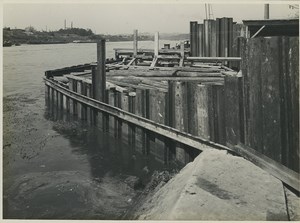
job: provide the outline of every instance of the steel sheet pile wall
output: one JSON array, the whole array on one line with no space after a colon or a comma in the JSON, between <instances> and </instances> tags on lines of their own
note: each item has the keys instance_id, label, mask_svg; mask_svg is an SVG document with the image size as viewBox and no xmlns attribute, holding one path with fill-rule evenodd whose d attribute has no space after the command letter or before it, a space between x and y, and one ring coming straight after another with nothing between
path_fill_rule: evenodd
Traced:
<instances>
[{"instance_id":1,"label":"steel sheet pile wall","mask_svg":"<svg viewBox=\"0 0 300 223\"><path fill-rule=\"evenodd\" d=\"M247 40L249 41L244 40L244 48L242 68L243 77L225 77L225 85L227 90L225 96L228 100L226 103L226 115L228 123L226 123L227 139L229 143L234 144L240 142L295 171L299 172L299 43L298 37L279 37L265 38L261 37Z\"/></svg>"}]
</instances>

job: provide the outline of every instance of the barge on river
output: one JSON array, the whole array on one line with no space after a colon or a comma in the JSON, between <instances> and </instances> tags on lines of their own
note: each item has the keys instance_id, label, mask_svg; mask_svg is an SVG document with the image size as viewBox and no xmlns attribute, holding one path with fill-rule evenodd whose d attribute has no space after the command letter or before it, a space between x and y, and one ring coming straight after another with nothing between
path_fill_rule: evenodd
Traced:
<instances>
[{"instance_id":1,"label":"barge on river","mask_svg":"<svg viewBox=\"0 0 300 223\"><path fill-rule=\"evenodd\" d=\"M299 48L298 37L289 34L280 36L265 38L269 33L265 28L265 34L260 37L260 28L254 34L250 21L246 25L233 23L232 18L222 18L214 20L204 20L203 25L191 21L190 48L186 48L183 41L178 49L159 49L159 34L155 35L154 50L142 50L137 47L137 30L134 31L133 49L115 49L116 58L108 61L105 56L105 39L97 42L97 62L58 69L45 72L46 101L57 108L78 117L123 140L133 148L147 154L152 153L160 157L168 157L161 161L168 163L170 157L184 163L191 161L201 151L213 149L225 150L245 157L295 189L299 191L299 125L294 123L299 123L299 83ZM266 26L266 21L261 21L262 26ZM260 24L258 20L254 25Z\"/></svg>"}]
</instances>

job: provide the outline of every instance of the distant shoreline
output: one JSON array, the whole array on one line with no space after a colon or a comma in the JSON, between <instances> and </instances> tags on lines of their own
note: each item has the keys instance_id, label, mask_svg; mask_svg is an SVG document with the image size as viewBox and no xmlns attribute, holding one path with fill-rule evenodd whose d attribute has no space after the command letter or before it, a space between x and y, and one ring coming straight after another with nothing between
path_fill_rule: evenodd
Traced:
<instances>
[{"instance_id":1,"label":"distant shoreline","mask_svg":"<svg viewBox=\"0 0 300 223\"><path fill-rule=\"evenodd\" d=\"M133 41L133 36L130 34L108 35L100 34L94 34L91 30L87 29L78 28L66 29L62 29L57 31L49 32L42 31L37 31L32 27L28 27L25 29L11 29L8 27L3 28L3 46L7 47L15 45L18 46L22 44L36 45L43 44L55 44L78 43L95 43L101 39L105 39L109 42L122 42ZM189 38L189 34L160 34L160 39L163 40L178 41ZM147 34L140 34L138 37L138 41L153 41L154 39L153 35Z\"/></svg>"}]
</instances>

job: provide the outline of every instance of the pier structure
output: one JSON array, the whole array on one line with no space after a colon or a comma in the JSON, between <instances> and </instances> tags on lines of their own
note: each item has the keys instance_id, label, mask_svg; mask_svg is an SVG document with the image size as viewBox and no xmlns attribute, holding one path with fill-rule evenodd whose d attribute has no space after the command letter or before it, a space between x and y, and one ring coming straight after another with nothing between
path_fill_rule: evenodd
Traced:
<instances>
[{"instance_id":1,"label":"pier structure","mask_svg":"<svg viewBox=\"0 0 300 223\"><path fill-rule=\"evenodd\" d=\"M257 35L249 39L251 27L234 23L230 17L213 20L204 20L203 24L191 22L190 49L185 48L182 41L179 49L158 49L156 42L153 50L138 49L137 34L135 29L132 49L115 49L116 61L105 61L105 40L97 42L97 62L59 69L45 72L46 101L69 113L98 126L102 130L122 139L136 150L146 154L152 153L167 163L171 156L184 164L192 160L201 152L215 149L224 150L241 156L249 160L299 192L299 46L298 37L291 35L266 37ZM160 36L156 34L156 41Z\"/></svg>"}]
</instances>

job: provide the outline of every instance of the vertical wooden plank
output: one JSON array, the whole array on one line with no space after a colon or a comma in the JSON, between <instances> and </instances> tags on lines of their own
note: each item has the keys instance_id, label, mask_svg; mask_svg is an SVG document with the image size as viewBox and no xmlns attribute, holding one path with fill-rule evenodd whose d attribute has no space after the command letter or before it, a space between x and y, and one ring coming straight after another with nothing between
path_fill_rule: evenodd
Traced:
<instances>
[{"instance_id":1,"label":"vertical wooden plank","mask_svg":"<svg viewBox=\"0 0 300 223\"><path fill-rule=\"evenodd\" d=\"M249 87L250 89L248 73L249 53L249 49L246 38L240 36L239 41L239 45L240 43L239 50L242 60L240 64L240 68L242 73L242 83L243 101L244 115L243 113L244 121L243 119L244 131L243 129L244 135L244 144L250 146L251 142L250 144L251 139L250 138L251 134L250 127L250 108Z\"/></svg>"},{"instance_id":2,"label":"vertical wooden plank","mask_svg":"<svg viewBox=\"0 0 300 223\"><path fill-rule=\"evenodd\" d=\"M216 142L217 140L217 138L215 134L215 109L215 97L214 97L212 85L206 85L207 89L208 107L208 117L209 133L210 141Z\"/></svg>"},{"instance_id":3,"label":"vertical wooden plank","mask_svg":"<svg viewBox=\"0 0 300 223\"><path fill-rule=\"evenodd\" d=\"M49 87L49 105L51 105L53 100L53 91L51 87Z\"/></svg>"},{"instance_id":4,"label":"vertical wooden plank","mask_svg":"<svg viewBox=\"0 0 300 223\"><path fill-rule=\"evenodd\" d=\"M136 129L134 125L133 124L129 124L128 127L129 134L128 138L129 144L131 147L131 148L135 148L135 133ZM131 92L130 94L129 92L128 98L129 108L129 112L135 114L136 106L136 96L135 92Z\"/></svg>"},{"instance_id":5,"label":"vertical wooden plank","mask_svg":"<svg viewBox=\"0 0 300 223\"><path fill-rule=\"evenodd\" d=\"M168 126L173 127L175 126L175 82L173 81L168 81L168 92L167 97L168 95L167 101L166 99L168 105L166 108L166 113L168 117ZM165 151L167 152L166 156L168 159L167 161L176 159L176 149L175 142L172 140L166 140L166 144L168 149Z\"/></svg>"},{"instance_id":6,"label":"vertical wooden plank","mask_svg":"<svg viewBox=\"0 0 300 223\"><path fill-rule=\"evenodd\" d=\"M175 128L181 131L187 132L186 128L185 119L188 117L184 117L184 109L186 112L186 107L184 106L185 96L185 87L184 83L180 82L174 82L174 128ZM186 154L184 148L180 146L176 146L176 159L182 163L186 163Z\"/></svg>"},{"instance_id":7,"label":"vertical wooden plank","mask_svg":"<svg viewBox=\"0 0 300 223\"><path fill-rule=\"evenodd\" d=\"M113 116L109 116L109 128L108 132L113 136L115 136L115 118ZM108 104L114 106L115 106L115 94L113 90L110 90L108 94Z\"/></svg>"},{"instance_id":8,"label":"vertical wooden plank","mask_svg":"<svg viewBox=\"0 0 300 223\"><path fill-rule=\"evenodd\" d=\"M197 89L197 83L188 82L187 85L187 109L186 107L187 113L188 127L187 132L193 135L198 135L198 131L197 127L198 123L197 116L197 106L198 108L197 101L197 97L196 99L197 93L196 95Z\"/></svg>"},{"instance_id":9,"label":"vertical wooden plank","mask_svg":"<svg viewBox=\"0 0 300 223\"><path fill-rule=\"evenodd\" d=\"M124 122L122 122L122 141L126 144L128 145L129 141L128 140L129 132L129 128L128 123ZM127 95L124 94L126 93L122 93L121 96L121 109L125 111L129 111L129 99Z\"/></svg>"},{"instance_id":10,"label":"vertical wooden plank","mask_svg":"<svg viewBox=\"0 0 300 223\"><path fill-rule=\"evenodd\" d=\"M94 119L95 123L99 130L100 129L102 131L104 131L103 126L103 116L102 112L97 112L95 113L94 114Z\"/></svg>"},{"instance_id":11,"label":"vertical wooden plank","mask_svg":"<svg viewBox=\"0 0 300 223\"><path fill-rule=\"evenodd\" d=\"M165 124L166 122L165 115L166 117L165 110L166 112L165 103L165 93L158 90L151 90L149 95L150 109L150 119L156 122L156 123ZM164 154L165 144L163 138L159 137L155 137L154 144L153 142L150 146L150 153L152 150L152 154L156 156L160 161L164 162L164 158L165 152Z\"/></svg>"},{"instance_id":12,"label":"vertical wooden plank","mask_svg":"<svg viewBox=\"0 0 300 223\"><path fill-rule=\"evenodd\" d=\"M102 113L103 119L103 130L104 132L108 132L109 130L109 115L106 113ZM104 91L106 92L105 93L104 97L105 95L104 101L107 105L108 104L109 96L108 97L109 91L109 89L108 89Z\"/></svg>"},{"instance_id":13,"label":"vertical wooden plank","mask_svg":"<svg viewBox=\"0 0 300 223\"><path fill-rule=\"evenodd\" d=\"M59 98L60 103L59 108L61 110L63 110L63 95L64 94L60 93Z\"/></svg>"},{"instance_id":14,"label":"vertical wooden plank","mask_svg":"<svg viewBox=\"0 0 300 223\"><path fill-rule=\"evenodd\" d=\"M228 57L232 57L233 55L233 19L231 18L227 18L228 30ZM228 66L231 67L232 67L232 62L228 62Z\"/></svg>"},{"instance_id":15,"label":"vertical wooden plank","mask_svg":"<svg viewBox=\"0 0 300 223\"><path fill-rule=\"evenodd\" d=\"M257 106L262 106L263 122L263 150L264 154L276 161L281 162L281 140L280 117L280 105L279 84L280 68L281 64L279 64L279 50L278 48L280 39L277 37L270 38L265 38L263 43L265 47L260 50L264 50L263 57L262 56L261 76L262 80L261 84L262 88L262 105L258 104Z\"/></svg>"},{"instance_id":16,"label":"vertical wooden plank","mask_svg":"<svg viewBox=\"0 0 300 223\"><path fill-rule=\"evenodd\" d=\"M180 43L180 56L181 56L179 64L180 67L183 67L184 65L185 52L184 49L185 51L184 47L184 43L182 40Z\"/></svg>"},{"instance_id":17,"label":"vertical wooden plank","mask_svg":"<svg viewBox=\"0 0 300 223\"><path fill-rule=\"evenodd\" d=\"M299 145L299 37L289 37L289 44L288 51L289 53L287 58L288 64L288 90L290 97L290 102L288 106L289 139L290 145L290 151L288 159L290 164L289 167L299 173L300 172L300 168L299 164L300 160Z\"/></svg>"},{"instance_id":18,"label":"vertical wooden plank","mask_svg":"<svg viewBox=\"0 0 300 223\"><path fill-rule=\"evenodd\" d=\"M138 44L138 30L135 29L133 35L133 56L136 57L137 56Z\"/></svg>"},{"instance_id":19,"label":"vertical wooden plank","mask_svg":"<svg viewBox=\"0 0 300 223\"><path fill-rule=\"evenodd\" d=\"M53 87L53 103L54 107L57 107L57 92Z\"/></svg>"},{"instance_id":20,"label":"vertical wooden plank","mask_svg":"<svg viewBox=\"0 0 300 223\"><path fill-rule=\"evenodd\" d=\"M225 57L225 18L221 18L220 21L220 43L219 41L220 46L219 47L220 51L220 55L221 57Z\"/></svg>"},{"instance_id":21,"label":"vertical wooden plank","mask_svg":"<svg viewBox=\"0 0 300 223\"><path fill-rule=\"evenodd\" d=\"M204 55L205 57L209 57L210 55L210 27L209 20L204 20Z\"/></svg>"},{"instance_id":22,"label":"vertical wooden plank","mask_svg":"<svg viewBox=\"0 0 300 223\"><path fill-rule=\"evenodd\" d=\"M243 115L243 111L240 110L240 103L242 96L241 92L240 91L241 77L232 76L226 75L225 78L225 113L226 139L228 145L230 146L235 145L243 141L242 139L243 135L243 122L241 122L241 115Z\"/></svg>"},{"instance_id":23,"label":"vertical wooden plank","mask_svg":"<svg viewBox=\"0 0 300 223\"><path fill-rule=\"evenodd\" d=\"M198 56L198 40L197 35L198 37L198 30L197 32L198 26L198 25L196 21L191 21L190 24L190 52L191 56Z\"/></svg>"},{"instance_id":24,"label":"vertical wooden plank","mask_svg":"<svg viewBox=\"0 0 300 223\"><path fill-rule=\"evenodd\" d=\"M143 107L144 103L143 90L139 89L136 89L136 114L142 117L144 117L144 109ZM138 151L142 152L145 145L145 135L143 129L136 127L135 143L136 147L135 147Z\"/></svg>"},{"instance_id":25,"label":"vertical wooden plank","mask_svg":"<svg viewBox=\"0 0 300 223\"><path fill-rule=\"evenodd\" d=\"M210 56L215 57L217 54L217 43L216 28L216 21L212 20L210 20L211 31L210 32L211 37L210 38L211 45L210 50Z\"/></svg>"},{"instance_id":26,"label":"vertical wooden plank","mask_svg":"<svg viewBox=\"0 0 300 223\"><path fill-rule=\"evenodd\" d=\"M49 86L45 84L45 104L48 105L49 105L49 101L50 97L49 98L50 91L49 87L50 88Z\"/></svg>"},{"instance_id":27,"label":"vertical wooden plank","mask_svg":"<svg viewBox=\"0 0 300 223\"><path fill-rule=\"evenodd\" d=\"M67 110L68 107L67 106L67 98L64 94L63 97L63 108L66 112Z\"/></svg>"},{"instance_id":28,"label":"vertical wooden plank","mask_svg":"<svg viewBox=\"0 0 300 223\"><path fill-rule=\"evenodd\" d=\"M120 119L116 118L115 121L115 134L116 138L117 138L121 139L122 137L122 121ZM122 93L120 92L115 92L115 106L119 108L122 108L121 99L122 99L121 97Z\"/></svg>"},{"instance_id":29,"label":"vertical wooden plank","mask_svg":"<svg viewBox=\"0 0 300 223\"><path fill-rule=\"evenodd\" d=\"M92 110L88 105L87 110L87 123L90 124L92 123L92 116L91 118L92 114ZM91 86L92 85L88 84L86 86L86 96L90 98L91 98Z\"/></svg>"},{"instance_id":30,"label":"vertical wooden plank","mask_svg":"<svg viewBox=\"0 0 300 223\"><path fill-rule=\"evenodd\" d=\"M204 56L204 52L203 54L204 50L204 25L202 24L198 24L198 55L199 57L203 57Z\"/></svg>"},{"instance_id":31,"label":"vertical wooden plank","mask_svg":"<svg viewBox=\"0 0 300 223\"><path fill-rule=\"evenodd\" d=\"M143 97L144 97L144 104L143 106L145 118L150 119L150 91L149 89L145 89ZM150 152L150 140L153 139L153 134L150 132L146 130L144 130L145 134L145 139L144 154L149 154Z\"/></svg>"},{"instance_id":32,"label":"vertical wooden plank","mask_svg":"<svg viewBox=\"0 0 300 223\"><path fill-rule=\"evenodd\" d=\"M249 46L248 59L248 70L249 92L249 128L248 132L250 139L250 147L262 153L263 153L263 127L262 100L262 85L261 81L262 77L261 68L263 59L262 54L262 49L264 45L264 38L256 38L254 39L249 39L248 46Z\"/></svg>"},{"instance_id":33,"label":"vertical wooden plank","mask_svg":"<svg viewBox=\"0 0 300 223\"><path fill-rule=\"evenodd\" d=\"M264 19L269 19L269 4L264 4Z\"/></svg>"},{"instance_id":34,"label":"vertical wooden plank","mask_svg":"<svg viewBox=\"0 0 300 223\"><path fill-rule=\"evenodd\" d=\"M220 35L221 37L220 30L220 19L218 18L216 18L216 56L219 57L220 57Z\"/></svg>"},{"instance_id":35,"label":"vertical wooden plank","mask_svg":"<svg viewBox=\"0 0 300 223\"><path fill-rule=\"evenodd\" d=\"M159 32L157 32L155 33L154 42L154 56L157 57L159 53Z\"/></svg>"},{"instance_id":36,"label":"vertical wooden plank","mask_svg":"<svg viewBox=\"0 0 300 223\"><path fill-rule=\"evenodd\" d=\"M57 107L59 111L60 109L61 103L60 99L61 95L60 97L61 93L57 91Z\"/></svg>"},{"instance_id":37,"label":"vertical wooden plank","mask_svg":"<svg viewBox=\"0 0 300 223\"><path fill-rule=\"evenodd\" d=\"M74 115L78 115L78 109L77 111L78 102L75 100L73 100L73 113ZM77 92L77 83L78 81L74 79L73 80L73 91L76 92Z\"/></svg>"},{"instance_id":38,"label":"vertical wooden plank","mask_svg":"<svg viewBox=\"0 0 300 223\"><path fill-rule=\"evenodd\" d=\"M228 32L229 34L229 25L228 18L223 18L224 20L224 56L227 57L229 56L229 44L228 46L229 41L228 36L229 38ZM226 61L225 64L226 66Z\"/></svg>"},{"instance_id":39,"label":"vertical wooden plank","mask_svg":"<svg viewBox=\"0 0 300 223\"><path fill-rule=\"evenodd\" d=\"M82 104L82 118L83 120L87 120L87 106L86 104ZM87 96L87 87L88 83L82 81L82 91L81 89L82 95Z\"/></svg>"},{"instance_id":40,"label":"vertical wooden plank","mask_svg":"<svg viewBox=\"0 0 300 223\"><path fill-rule=\"evenodd\" d=\"M209 95L208 89L209 91L209 86L205 85L197 84L196 92L195 99L196 97L197 111L197 136L199 136L205 139L210 139L209 119L209 106L208 102L209 98L208 99Z\"/></svg>"},{"instance_id":41,"label":"vertical wooden plank","mask_svg":"<svg viewBox=\"0 0 300 223\"><path fill-rule=\"evenodd\" d=\"M70 98L69 101L69 111L72 116L74 113L74 106L73 99ZM69 86L69 90L74 91L73 83L73 79L69 79L68 86Z\"/></svg>"},{"instance_id":42,"label":"vertical wooden plank","mask_svg":"<svg viewBox=\"0 0 300 223\"><path fill-rule=\"evenodd\" d=\"M81 119L82 119L82 105L79 101L77 104L77 110L78 118ZM82 89L82 81L79 81L78 79L77 84L77 93L82 94L83 94Z\"/></svg>"},{"instance_id":43,"label":"vertical wooden plank","mask_svg":"<svg viewBox=\"0 0 300 223\"><path fill-rule=\"evenodd\" d=\"M225 103L224 90L224 86L222 85L213 85L214 98L214 102L215 122L215 127L217 138L216 142L220 144L225 145L226 143L226 139L225 120Z\"/></svg>"},{"instance_id":44,"label":"vertical wooden plank","mask_svg":"<svg viewBox=\"0 0 300 223\"><path fill-rule=\"evenodd\" d=\"M106 70L105 66L106 58L106 48L105 39L101 39L98 43L97 41L97 68L96 72L92 72L92 75L94 75L93 82L94 93L94 97L95 99L100 101L105 102L106 78Z\"/></svg>"}]
</instances>

